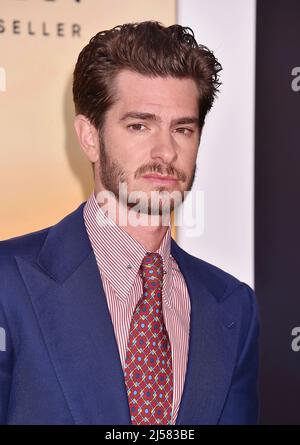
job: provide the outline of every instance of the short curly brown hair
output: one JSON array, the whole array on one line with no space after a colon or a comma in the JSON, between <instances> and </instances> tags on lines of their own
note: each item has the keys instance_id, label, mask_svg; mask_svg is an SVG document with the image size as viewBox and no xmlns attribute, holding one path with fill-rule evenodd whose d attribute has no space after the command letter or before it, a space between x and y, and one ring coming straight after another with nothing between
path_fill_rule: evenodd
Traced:
<instances>
[{"instance_id":1,"label":"short curly brown hair","mask_svg":"<svg viewBox=\"0 0 300 445\"><path fill-rule=\"evenodd\" d=\"M114 81L118 73L123 69L128 69L147 76L171 76L177 78L191 78L195 80L199 89L199 119L200 125L204 124L205 116L212 106L220 84L218 74L222 68L212 52L205 45L198 44L191 29L177 24L167 27L155 21L147 21L139 23L130 23L114 27L113 29L97 33L83 49L79 55L74 72L73 85L73 95L76 114L84 114L96 128L100 129L104 122L105 113L115 101L114 86Z\"/></svg>"}]
</instances>

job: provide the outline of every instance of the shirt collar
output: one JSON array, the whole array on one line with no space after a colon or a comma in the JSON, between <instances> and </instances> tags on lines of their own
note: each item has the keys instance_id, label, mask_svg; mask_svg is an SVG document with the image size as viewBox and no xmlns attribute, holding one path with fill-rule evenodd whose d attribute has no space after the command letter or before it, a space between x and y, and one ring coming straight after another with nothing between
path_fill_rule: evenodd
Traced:
<instances>
[{"instance_id":1,"label":"shirt collar","mask_svg":"<svg viewBox=\"0 0 300 445\"><path fill-rule=\"evenodd\" d=\"M85 205L83 214L86 228L96 259L98 267L109 281L120 299L125 302L129 294L131 288L139 272L140 266L147 251L138 241L133 238L102 211L93 192ZM170 307L171 305L171 284L172 264L170 256L171 238L171 231L170 225L159 247L156 252L162 256L164 272L163 285L163 296Z\"/></svg>"}]
</instances>

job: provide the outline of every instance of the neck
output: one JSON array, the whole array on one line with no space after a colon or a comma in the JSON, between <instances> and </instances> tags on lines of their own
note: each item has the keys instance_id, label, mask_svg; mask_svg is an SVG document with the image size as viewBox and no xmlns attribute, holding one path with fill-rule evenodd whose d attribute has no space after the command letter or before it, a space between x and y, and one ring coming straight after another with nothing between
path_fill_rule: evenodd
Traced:
<instances>
[{"instance_id":1,"label":"neck","mask_svg":"<svg viewBox=\"0 0 300 445\"><path fill-rule=\"evenodd\" d=\"M155 252L159 247L168 229L168 226L160 226L156 227L150 226L139 226L135 227L128 225L122 227L125 231L142 245L143 245L145 249L149 252Z\"/></svg>"},{"instance_id":2,"label":"neck","mask_svg":"<svg viewBox=\"0 0 300 445\"><path fill-rule=\"evenodd\" d=\"M125 231L142 245L143 245L148 252L153 252L158 249L168 229L170 221L170 217L167 215L162 216L160 215L152 215L137 213L131 209L128 209L127 206L124 206L118 202L118 211L115 216L115 222Z\"/></svg>"}]
</instances>

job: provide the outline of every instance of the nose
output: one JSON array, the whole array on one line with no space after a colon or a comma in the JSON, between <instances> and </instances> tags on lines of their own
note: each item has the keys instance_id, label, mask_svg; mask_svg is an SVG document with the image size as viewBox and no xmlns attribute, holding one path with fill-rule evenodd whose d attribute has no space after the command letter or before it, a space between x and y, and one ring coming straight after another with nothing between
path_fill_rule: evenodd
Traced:
<instances>
[{"instance_id":1,"label":"nose","mask_svg":"<svg viewBox=\"0 0 300 445\"><path fill-rule=\"evenodd\" d=\"M161 129L155 137L151 151L151 158L154 160L160 160L166 164L170 164L176 160L177 156L176 142L174 140L170 131Z\"/></svg>"}]
</instances>

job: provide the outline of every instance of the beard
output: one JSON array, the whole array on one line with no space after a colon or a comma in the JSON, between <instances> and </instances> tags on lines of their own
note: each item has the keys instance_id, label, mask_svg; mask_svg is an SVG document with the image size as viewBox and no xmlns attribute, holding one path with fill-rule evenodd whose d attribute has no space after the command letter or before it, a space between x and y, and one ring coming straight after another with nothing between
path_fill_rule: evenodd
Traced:
<instances>
[{"instance_id":1,"label":"beard","mask_svg":"<svg viewBox=\"0 0 300 445\"><path fill-rule=\"evenodd\" d=\"M110 156L106 147L103 136L100 139L100 158L99 175L102 183L106 190L110 191L120 203L126 206L130 209L135 210L143 214L152 215L168 215L180 204L184 201L185 193L181 191L177 190L170 192L167 187L161 186L155 187L150 193L150 198L144 191L134 191L127 194L127 187L125 194L119 191L123 190L122 185L128 185L128 175L119 163ZM150 173L157 173L172 176L179 181L187 182L187 186L185 191L190 191L194 182L196 169L196 163L191 173L188 178L185 172L176 168L170 164L166 165L156 162L144 164L137 169L134 175L134 179L139 179L143 174Z\"/></svg>"}]
</instances>

